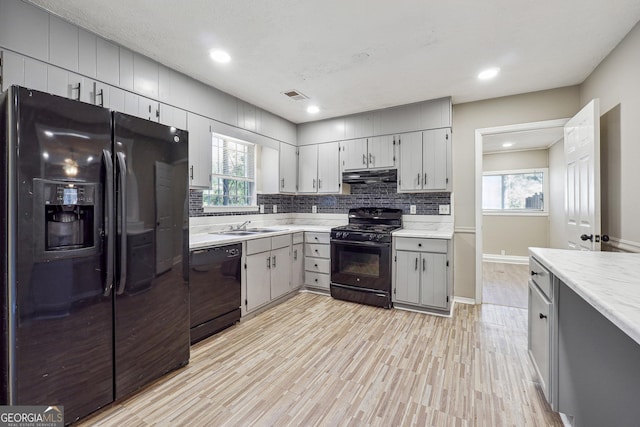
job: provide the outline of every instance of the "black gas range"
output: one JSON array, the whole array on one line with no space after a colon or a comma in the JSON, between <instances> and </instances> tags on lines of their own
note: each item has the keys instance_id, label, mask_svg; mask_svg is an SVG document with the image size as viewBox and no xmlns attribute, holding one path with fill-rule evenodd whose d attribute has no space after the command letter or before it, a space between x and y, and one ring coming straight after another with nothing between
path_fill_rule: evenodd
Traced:
<instances>
[{"instance_id":1,"label":"black gas range","mask_svg":"<svg viewBox=\"0 0 640 427\"><path fill-rule=\"evenodd\" d=\"M362 208L349 209L349 224L341 227L336 227L331 230L331 294L334 298L387 308L391 308L391 275L392 267L391 253L392 231L402 228L402 210L386 208Z\"/></svg>"}]
</instances>

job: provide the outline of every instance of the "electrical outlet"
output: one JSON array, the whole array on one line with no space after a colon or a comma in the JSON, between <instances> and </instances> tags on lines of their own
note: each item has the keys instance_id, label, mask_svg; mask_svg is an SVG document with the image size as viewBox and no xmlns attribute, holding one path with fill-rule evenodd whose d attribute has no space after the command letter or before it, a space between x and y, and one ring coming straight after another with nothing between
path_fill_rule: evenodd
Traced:
<instances>
[{"instance_id":1,"label":"electrical outlet","mask_svg":"<svg viewBox=\"0 0 640 427\"><path fill-rule=\"evenodd\" d=\"M318 206L314 205L312 207L312 213L316 214L317 212L317 207Z\"/></svg>"},{"instance_id":2,"label":"electrical outlet","mask_svg":"<svg viewBox=\"0 0 640 427\"><path fill-rule=\"evenodd\" d=\"M260 204L262 205L259 205L259 212L262 214L264 214L265 210L265 208L264 204Z\"/></svg>"},{"instance_id":3,"label":"electrical outlet","mask_svg":"<svg viewBox=\"0 0 640 427\"><path fill-rule=\"evenodd\" d=\"M442 215L449 215L450 213L450 205L446 204L448 205L439 205L439 214Z\"/></svg>"},{"instance_id":4,"label":"electrical outlet","mask_svg":"<svg viewBox=\"0 0 640 427\"><path fill-rule=\"evenodd\" d=\"M416 206L417 205L410 205L410 214L416 214L417 211Z\"/></svg>"},{"instance_id":5,"label":"electrical outlet","mask_svg":"<svg viewBox=\"0 0 640 427\"><path fill-rule=\"evenodd\" d=\"M277 213L278 209L277 210L277 205L273 205L273 206L272 210L274 214Z\"/></svg>"}]
</instances>

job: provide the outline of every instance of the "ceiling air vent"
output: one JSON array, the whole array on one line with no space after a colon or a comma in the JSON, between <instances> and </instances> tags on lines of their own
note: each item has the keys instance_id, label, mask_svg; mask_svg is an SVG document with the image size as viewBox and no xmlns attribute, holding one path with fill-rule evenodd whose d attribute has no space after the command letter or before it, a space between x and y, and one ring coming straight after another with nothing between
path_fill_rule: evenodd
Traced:
<instances>
[{"instance_id":1,"label":"ceiling air vent","mask_svg":"<svg viewBox=\"0 0 640 427\"><path fill-rule=\"evenodd\" d=\"M281 92L285 95L291 99L296 100L294 101L299 101L303 100L308 99L308 97L300 92L296 90L288 90L290 91Z\"/></svg>"}]
</instances>

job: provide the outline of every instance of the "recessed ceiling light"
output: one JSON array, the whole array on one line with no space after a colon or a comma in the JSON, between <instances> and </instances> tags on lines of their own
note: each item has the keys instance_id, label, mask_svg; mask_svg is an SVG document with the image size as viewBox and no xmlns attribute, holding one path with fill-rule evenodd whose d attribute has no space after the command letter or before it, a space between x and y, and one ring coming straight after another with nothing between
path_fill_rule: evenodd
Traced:
<instances>
[{"instance_id":1,"label":"recessed ceiling light","mask_svg":"<svg viewBox=\"0 0 640 427\"><path fill-rule=\"evenodd\" d=\"M219 63L226 63L230 62L231 58L229 54L223 50L219 50L215 49L210 51L210 57L215 61Z\"/></svg>"},{"instance_id":2,"label":"recessed ceiling light","mask_svg":"<svg viewBox=\"0 0 640 427\"><path fill-rule=\"evenodd\" d=\"M485 80L491 79L497 76L500 70L500 68L494 67L495 68L491 68L484 70L477 75L478 79Z\"/></svg>"},{"instance_id":3,"label":"recessed ceiling light","mask_svg":"<svg viewBox=\"0 0 640 427\"><path fill-rule=\"evenodd\" d=\"M319 107L314 105L311 105L307 107L307 112L311 114L315 114L319 112L320 111Z\"/></svg>"},{"instance_id":4,"label":"recessed ceiling light","mask_svg":"<svg viewBox=\"0 0 640 427\"><path fill-rule=\"evenodd\" d=\"M514 145L514 143L510 142L506 142L502 144L502 147L506 148L510 147Z\"/></svg>"}]
</instances>

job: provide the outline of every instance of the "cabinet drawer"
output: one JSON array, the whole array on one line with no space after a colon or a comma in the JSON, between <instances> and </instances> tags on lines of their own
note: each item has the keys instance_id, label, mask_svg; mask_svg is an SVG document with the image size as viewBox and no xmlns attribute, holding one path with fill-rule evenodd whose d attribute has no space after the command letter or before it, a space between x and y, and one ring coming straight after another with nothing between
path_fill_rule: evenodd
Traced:
<instances>
[{"instance_id":1,"label":"cabinet drawer","mask_svg":"<svg viewBox=\"0 0 640 427\"><path fill-rule=\"evenodd\" d=\"M326 259L330 258L330 245L322 244L316 244L307 243L305 246L305 256L312 257L322 258L326 258Z\"/></svg>"},{"instance_id":2,"label":"cabinet drawer","mask_svg":"<svg viewBox=\"0 0 640 427\"><path fill-rule=\"evenodd\" d=\"M422 251L427 252L431 252L446 253L448 240L421 238L396 238L395 240L396 250Z\"/></svg>"},{"instance_id":3,"label":"cabinet drawer","mask_svg":"<svg viewBox=\"0 0 640 427\"><path fill-rule=\"evenodd\" d=\"M292 238L292 243L294 244L303 243L304 241L304 232L296 232L298 233L293 233Z\"/></svg>"},{"instance_id":4,"label":"cabinet drawer","mask_svg":"<svg viewBox=\"0 0 640 427\"><path fill-rule=\"evenodd\" d=\"M329 274L309 272L305 271L305 285L315 287L326 289L329 290L330 280L330 276Z\"/></svg>"},{"instance_id":5,"label":"cabinet drawer","mask_svg":"<svg viewBox=\"0 0 640 427\"><path fill-rule=\"evenodd\" d=\"M530 256L530 276L534 283L535 282L549 300L553 300L552 284L550 272L541 264L537 260Z\"/></svg>"},{"instance_id":6,"label":"cabinet drawer","mask_svg":"<svg viewBox=\"0 0 640 427\"><path fill-rule=\"evenodd\" d=\"M308 243L330 244L330 237L329 233L307 232L305 232L305 241Z\"/></svg>"},{"instance_id":7,"label":"cabinet drawer","mask_svg":"<svg viewBox=\"0 0 640 427\"><path fill-rule=\"evenodd\" d=\"M272 250L271 249L271 238L262 238L258 239L247 240L246 245L246 254L249 255Z\"/></svg>"},{"instance_id":8,"label":"cabinet drawer","mask_svg":"<svg viewBox=\"0 0 640 427\"><path fill-rule=\"evenodd\" d=\"M307 257L305 259L305 271L316 272L328 274L330 273L330 259L311 258Z\"/></svg>"},{"instance_id":9,"label":"cabinet drawer","mask_svg":"<svg viewBox=\"0 0 640 427\"><path fill-rule=\"evenodd\" d=\"M273 250L289 246L291 243L291 237L290 233L285 235L275 236L271 238L271 249Z\"/></svg>"}]
</instances>

